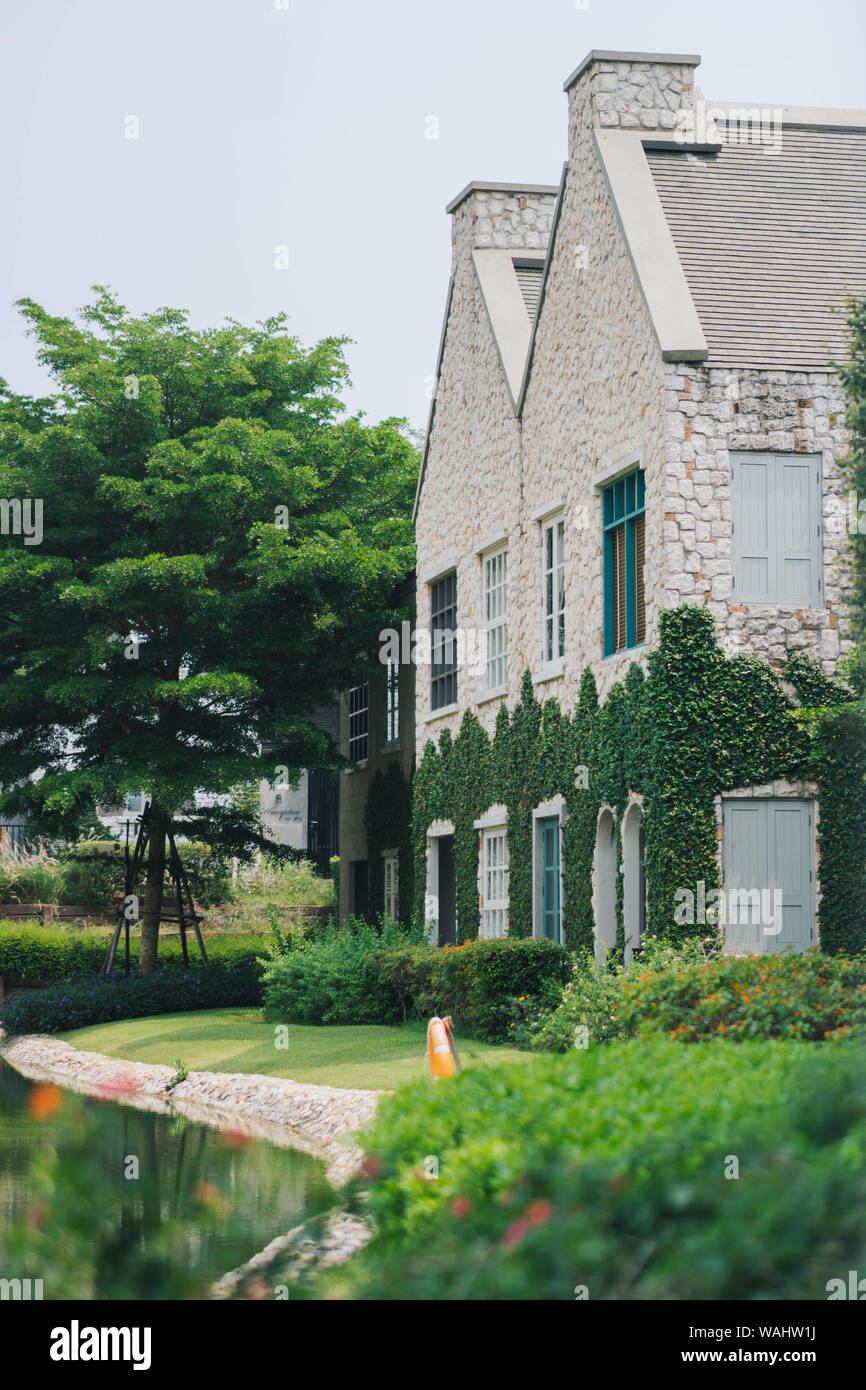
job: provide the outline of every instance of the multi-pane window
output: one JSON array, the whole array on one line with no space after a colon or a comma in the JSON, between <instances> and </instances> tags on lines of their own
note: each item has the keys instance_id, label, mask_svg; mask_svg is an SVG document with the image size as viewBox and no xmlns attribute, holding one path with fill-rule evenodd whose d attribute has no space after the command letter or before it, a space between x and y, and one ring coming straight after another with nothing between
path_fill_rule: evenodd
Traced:
<instances>
[{"instance_id":1,"label":"multi-pane window","mask_svg":"<svg viewBox=\"0 0 866 1390\"><path fill-rule=\"evenodd\" d=\"M608 655L644 643L646 635L646 621L644 579L645 545L645 483L643 470L637 469L604 488L603 496L604 554L604 653Z\"/></svg>"},{"instance_id":2,"label":"multi-pane window","mask_svg":"<svg viewBox=\"0 0 866 1390\"><path fill-rule=\"evenodd\" d=\"M503 549L483 557L485 626L486 632L486 666L485 685L487 690L494 690L505 686L507 673L507 551Z\"/></svg>"},{"instance_id":3,"label":"multi-pane window","mask_svg":"<svg viewBox=\"0 0 866 1390\"><path fill-rule=\"evenodd\" d=\"M455 570L431 584L431 706L434 711L457 702L457 648L456 639L457 617L457 576Z\"/></svg>"},{"instance_id":4,"label":"multi-pane window","mask_svg":"<svg viewBox=\"0 0 866 1390\"><path fill-rule=\"evenodd\" d=\"M482 910L481 935L486 938L501 937L508 934L508 886L509 866L506 827L498 827L482 832L481 854L482 876Z\"/></svg>"},{"instance_id":5,"label":"multi-pane window","mask_svg":"<svg viewBox=\"0 0 866 1390\"><path fill-rule=\"evenodd\" d=\"M398 921L399 905L399 878L398 859L397 855L386 855L383 860L384 876L384 910L385 916L395 921Z\"/></svg>"},{"instance_id":6,"label":"multi-pane window","mask_svg":"<svg viewBox=\"0 0 866 1390\"><path fill-rule=\"evenodd\" d=\"M399 689L400 667L396 661L388 660L386 666L385 691L385 746L396 746L399 742Z\"/></svg>"},{"instance_id":7,"label":"multi-pane window","mask_svg":"<svg viewBox=\"0 0 866 1390\"><path fill-rule=\"evenodd\" d=\"M565 577L564 544L565 527L563 518L554 518L542 527L542 570L544 625L543 634L543 657L545 664L556 663L563 658L565 650Z\"/></svg>"},{"instance_id":8,"label":"multi-pane window","mask_svg":"<svg viewBox=\"0 0 866 1390\"><path fill-rule=\"evenodd\" d=\"M348 753L349 759L354 762L364 762L368 756L369 732L369 685L365 683L349 689L348 696L349 730Z\"/></svg>"},{"instance_id":9,"label":"multi-pane window","mask_svg":"<svg viewBox=\"0 0 866 1390\"><path fill-rule=\"evenodd\" d=\"M732 591L736 602L818 606L822 603L821 462L817 456L755 452L731 454Z\"/></svg>"}]
</instances>

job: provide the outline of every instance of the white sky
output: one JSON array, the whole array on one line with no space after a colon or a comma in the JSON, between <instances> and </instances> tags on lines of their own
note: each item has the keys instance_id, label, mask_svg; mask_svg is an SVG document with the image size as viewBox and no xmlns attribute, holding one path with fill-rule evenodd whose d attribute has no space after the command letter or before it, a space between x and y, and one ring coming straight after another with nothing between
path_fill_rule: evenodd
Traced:
<instances>
[{"instance_id":1,"label":"white sky","mask_svg":"<svg viewBox=\"0 0 866 1390\"><path fill-rule=\"evenodd\" d=\"M349 335L354 386L346 401L372 419L405 414L417 428L426 421L425 381L434 369L450 263L450 230L444 204L471 179L557 183L566 151L565 77L592 47L702 54L697 80L707 98L778 104L866 107L866 9L861 0L655 0L588 0L587 9L565 0L217 0L0 0L0 104L3 212L0 218L0 373L18 390L37 394L47 386L12 304L26 295L65 315L86 301L92 283L108 283L135 313L166 304L189 309L198 327L232 316L248 322L286 309L294 332L308 344L327 334ZM288 246L289 270L275 268L275 247ZM141 122L137 141L123 136L129 115ZM429 115L439 121L439 139L424 138Z\"/></svg>"}]
</instances>

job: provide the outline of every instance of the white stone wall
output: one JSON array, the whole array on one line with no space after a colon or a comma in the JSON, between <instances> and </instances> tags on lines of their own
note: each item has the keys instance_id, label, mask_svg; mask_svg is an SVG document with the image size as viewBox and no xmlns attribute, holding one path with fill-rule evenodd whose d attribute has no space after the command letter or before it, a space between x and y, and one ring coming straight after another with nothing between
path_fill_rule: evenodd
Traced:
<instances>
[{"instance_id":1,"label":"white stone wall","mask_svg":"<svg viewBox=\"0 0 866 1390\"><path fill-rule=\"evenodd\" d=\"M834 373L711 368L705 365L667 364L665 376L665 431L667 442L667 496L664 520L667 607L686 601L706 603L715 617L728 653L756 655L779 666L796 649L821 662L829 675L851 644L846 635L850 582L846 569L845 506L848 494L839 465L847 450L851 435L845 427L845 395ZM824 494L823 543L824 605L816 609L737 603L731 588L731 527L730 452L735 451L797 452L821 456Z\"/></svg>"},{"instance_id":2,"label":"white stone wall","mask_svg":"<svg viewBox=\"0 0 866 1390\"><path fill-rule=\"evenodd\" d=\"M555 200L553 195L514 195L473 190L453 213L453 291L438 385L435 413L417 519L417 627L429 630L430 613L429 579L436 573L458 566L458 624L474 631L481 627L481 563L475 551L489 536L519 531L521 511L521 427L514 412L472 259L473 248L501 247L519 249L544 247L549 237ZM428 738L436 740L444 727L458 728L460 715L430 718L430 669L419 668L416 681L416 741L419 757ZM473 707L481 689L480 678L457 672L460 708Z\"/></svg>"}]
</instances>

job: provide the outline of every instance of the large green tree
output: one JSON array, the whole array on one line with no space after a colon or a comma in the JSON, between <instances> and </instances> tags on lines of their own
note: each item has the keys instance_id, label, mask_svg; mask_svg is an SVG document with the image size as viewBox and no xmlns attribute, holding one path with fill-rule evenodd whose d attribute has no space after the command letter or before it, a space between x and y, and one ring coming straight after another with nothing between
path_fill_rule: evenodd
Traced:
<instances>
[{"instance_id":1,"label":"large green tree","mask_svg":"<svg viewBox=\"0 0 866 1390\"><path fill-rule=\"evenodd\" d=\"M283 768L334 766L335 750L309 719L316 707L358 676L392 607L390 595L412 563L411 503L419 459L404 422L392 419L370 427L346 413L337 395L348 379L342 339L327 339L307 351L288 333L284 315L249 328L232 321L215 330L195 331L184 312L167 308L135 318L103 287L95 287L93 301L76 320L52 317L30 300L20 306L57 391L43 400L16 396L0 381L0 496L7 504L0 546L0 784L0 808L62 833L93 808L144 786L151 796L151 830L142 918L141 969L155 969L168 819L200 792L219 794ZM210 835L236 850L256 842L260 828L236 806L211 813Z\"/></svg>"}]
</instances>

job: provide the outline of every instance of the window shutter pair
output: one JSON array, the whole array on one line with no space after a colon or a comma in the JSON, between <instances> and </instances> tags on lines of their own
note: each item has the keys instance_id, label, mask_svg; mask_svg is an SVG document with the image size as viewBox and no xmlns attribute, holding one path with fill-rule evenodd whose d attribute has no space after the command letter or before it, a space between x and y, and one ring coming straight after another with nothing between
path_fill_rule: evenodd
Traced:
<instances>
[{"instance_id":1,"label":"window shutter pair","mask_svg":"<svg viewBox=\"0 0 866 1390\"><path fill-rule=\"evenodd\" d=\"M744 602L817 606L822 602L821 470L819 457L806 455L757 453L731 455L732 549L733 598Z\"/></svg>"}]
</instances>

